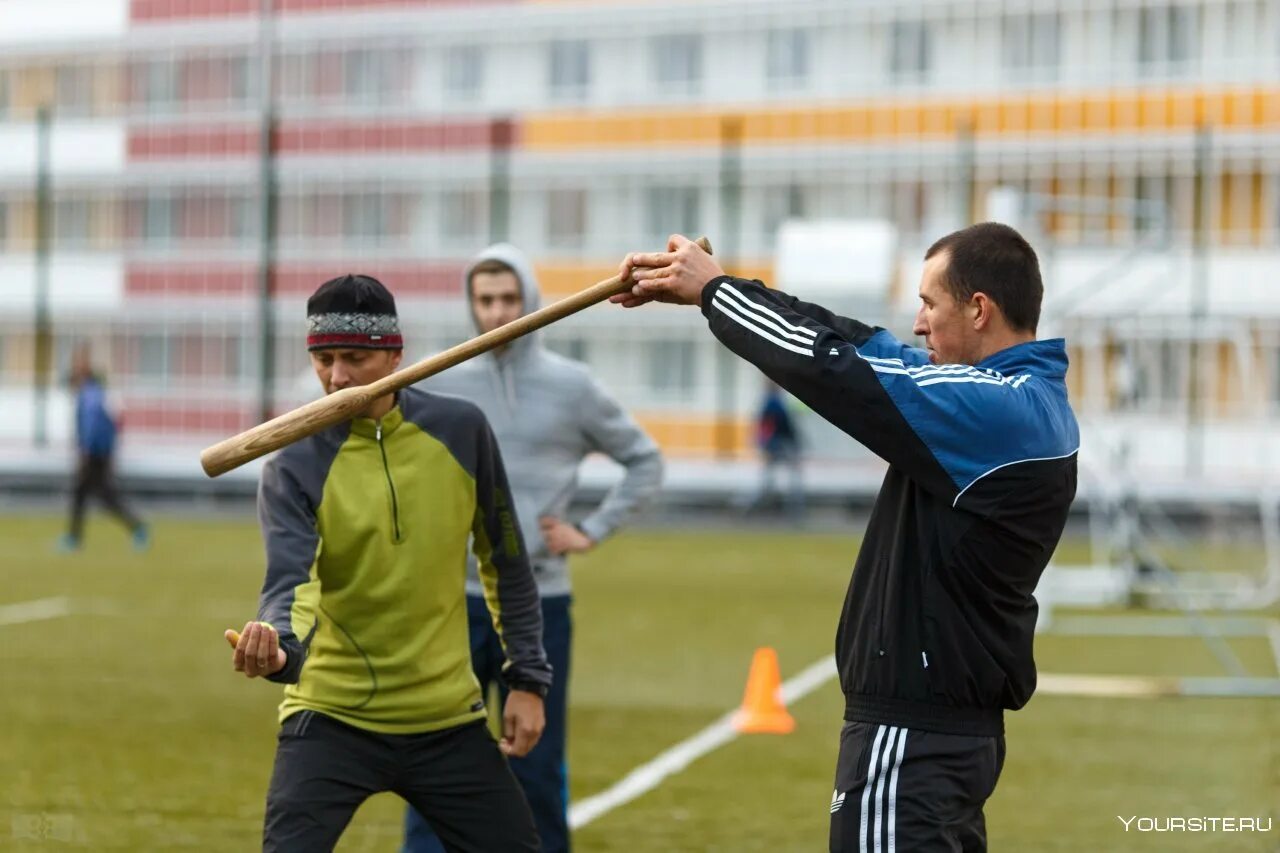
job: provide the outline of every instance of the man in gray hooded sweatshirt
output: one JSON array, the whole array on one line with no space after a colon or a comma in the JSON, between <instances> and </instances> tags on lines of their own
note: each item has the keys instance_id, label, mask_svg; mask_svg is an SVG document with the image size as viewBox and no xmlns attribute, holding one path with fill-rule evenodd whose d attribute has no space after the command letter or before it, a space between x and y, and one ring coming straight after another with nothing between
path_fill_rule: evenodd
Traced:
<instances>
[{"instance_id":1,"label":"man in gray hooded sweatshirt","mask_svg":"<svg viewBox=\"0 0 1280 853\"><path fill-rule=\"evenodd\" d=\"M546 724L541 741L527 756L510 761L532 808L544 853L569 850L567 818L566 713L571 637L571 591L566 556L588 551L616 530L630 512L657 492L662 476L662 461L656 444L592 377L584 365L546 350L533 333L427 381L430 390L465 397L483 409L498 440L540 593L544 617L544 645L553 670L553 684L546 700ZM512 245L498 244L482 252L465 272L465 292L477 331L482 334L537 309L541 300L537 282L526 256ZM499 678L504 655L483 600L484 591L472 565L467 581L473 666L483 689ZM626 474L595 510L574 525L566 517L582 460L592 452L602 452L623 466ZM410 809L406 819L405 853L433 853L444 849L421 815Z\"/></svg>"}]
</instances>

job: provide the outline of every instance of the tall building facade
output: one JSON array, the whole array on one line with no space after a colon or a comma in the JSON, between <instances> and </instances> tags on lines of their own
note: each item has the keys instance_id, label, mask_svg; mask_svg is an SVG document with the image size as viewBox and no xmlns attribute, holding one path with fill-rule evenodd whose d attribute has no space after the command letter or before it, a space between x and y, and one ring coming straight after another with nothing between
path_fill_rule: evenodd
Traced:
<instances>
[{"instance_id":1,"label":"tall building facade","mask_svg":"<svg viewBox=\"0 0 1280 853\"><path fill-rule=\"evenodd\" d=\"M548 295L558 297L609 275L625 251L659 246L671 232L707 233L736 271L772 280L778 229L787 220L877 220L894 226L897 262L874 318L907 333L921 254L937 235L993 214L1017 222L1044 254L1047 330L1070 334L1077 409L1103 436L1150 428L1152 456L1178 454L1169 471L1232 463L1221 429L1246 431L1277 461L1265 424L1280 407L1280 9L1275 0L1007 0L600 2L447 2L443 0L274 0L268 16L257 0L12 0L0 9L0 297L0 393L14 412L30 408L34 307L47 282L58 365L77 340L91 339L124 398L131 435L190 444L256 423L263 399L260 365L273 364L268 402L283 409L309 393L301 316L304 296L324 278L355 268L384 278L401 301L413 358L467 337L459 277L466 258L491 240L508 239L531 252ZM745 452L758 378L724 357L691 311L624 312L600 307L548 330L548 344L590 363L675 454L732 455ZM272 358L263 356L264 127L270 124L274 167ZM39 108L49 110L50 260L42 277L37 259ZM23 415L4 427L9 442L30 434ZM270 94L264 92L264 44L270 44Z\"/></svg>"}]
</instances>

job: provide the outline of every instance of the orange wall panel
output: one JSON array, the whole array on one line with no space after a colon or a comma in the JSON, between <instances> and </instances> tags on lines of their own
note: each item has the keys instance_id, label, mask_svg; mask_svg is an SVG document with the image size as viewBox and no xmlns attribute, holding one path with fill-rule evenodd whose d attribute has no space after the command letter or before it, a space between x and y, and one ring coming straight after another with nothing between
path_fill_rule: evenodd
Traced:
<instances>
[{"instance_id":1,"label":"orange wall panel","mask_svg":"<svg viewBox=\"0 0 1280 853\"><path fill-rule=\"evenodd\" d=\"M692 110L632 112L605 115L567 112L528 116L522 125L523 146L537 150L720 144L726 119L741 118L743 142L758 144L794 142L917 139L944 134L953 135L967 125L978 135L1021 135L1029 132L1057 134L1186 131L1203 124L1239 128L1280 125L1280 89L1249 88L1230 91L1158 88L1150 90L1077 92L1048 95L989 97L974 101L932 98L915 101L884 100L833 107L824 106L765 109L725 114Z\"/></svg>"},{"instance_id":2,"label":"orange wall panel","mask_svg":"<svg viewBox=\"0 0 1280 853\"><path fill-rule=\"evenodd\" d=\"M733 457L743 457L753 451L753 425L749 419L735 417L719 418L714 415L663 413L637 413L636 419L667 456L706 457L727 453Z\"/></svg>"},{"instance_id":3,"label":"orange wall panel","mask_svg":"<svg viewBox=\"0 0 1280 853\"><path fill-rule=\"evenodd\" d=\"M570 295L615 275L622 258L621 254L614 263L559 262L551 261L536 264L536 271L543 294L556 299ZM728 272L739 277L750 279L759 279L768 283L772 278L772 264L756 261L731 266ZM636 251L647 247L637 246Z\"/></svg>"}]
</instances>

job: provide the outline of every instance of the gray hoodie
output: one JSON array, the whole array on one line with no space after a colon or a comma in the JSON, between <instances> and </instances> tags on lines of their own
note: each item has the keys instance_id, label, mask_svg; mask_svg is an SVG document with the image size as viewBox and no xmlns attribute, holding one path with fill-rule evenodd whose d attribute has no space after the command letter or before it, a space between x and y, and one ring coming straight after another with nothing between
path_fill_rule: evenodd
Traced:
<instances>
[{"instance_id":1,"label":"gray hoodie","mask_svg":"<svg viewBox=\"0 0 1280 853\"><path fill-rule=\"evenodd\" d=\"M625 476L578 526L597 543L615 531L629 513L656 493L662 480L662 461L656 444L591 376L585 365L544 349L535 332L514 341L501 354L487 353L426 380L428 390L465 397L483 409L495 433L515 500L518 519L534 568L539 590L542 596L568 595L571 589L566 560L548 553L538 523L543 515L564 519L576 489L580 463L590 452L602 452L625 467ZM496 244L477 256L464 274L463 284L468 314L470 310L469 269L483 260L496 259L514 268L520 281L526 314L540 307L540 291L529 261L521 251L508 244ZM473 563L468 572L467 591L474 596L484 594Z\"/></svg>"}]
</instances>

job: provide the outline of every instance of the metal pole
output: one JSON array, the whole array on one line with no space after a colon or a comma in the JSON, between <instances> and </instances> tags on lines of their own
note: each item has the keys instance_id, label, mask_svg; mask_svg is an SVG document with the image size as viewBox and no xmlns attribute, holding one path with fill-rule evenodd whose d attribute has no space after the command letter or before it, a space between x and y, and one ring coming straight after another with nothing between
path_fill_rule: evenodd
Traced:
<instances>
[{"instance_id":1,"label":"metal pole","mask_svg":"<svg viewBox=\"0 0 1280 853\"><path fill-rule=\"evenodd\" d=\"M274 44L273 21L273 0L261 0L259 43L261 117L259 149L260 161L259 200L260 224L260 250L258 282L259 307L258 316L258 334L259 338L258 421L268 421L274 414L275 342L274 290L277 229L276 142L276 119L273 85L273 62Z\"/></svg>"},{"instance_id":2,"label":"metal pole","mask_svg":"<svg viewBox=\"0 0 1280 853\"><path fill-rule=\"evenodd\" d=\"M1195 143L1195 215L1189 310L1190 328L1187 429L1186 436L1186 472L1189 477L1197 478L1203 473L1205 402L1203 398L1205 389L1200 377L1201 361L1204 356L1202 341L1208 309L1209 267L1209 254L1212 231L1213 194L1212 151L1212 131L1208 126L1198 128Z\"/></svg>"},{"instance_id":3,"label":"metal pole","mask_svg":"<svg viewBox=\"0 0 1280 853\"><path fill-rule=\"evenodd\" d=\"M976 174L976 155L973 128L969 121L961 121L957 131L957 150L959 189L957 196L958 227L966 227L973 222L974 187Z\"/></svg>"},{"instance_id":4,"label":"metal pole","mask_svg":"<svg viewBox=\"0 0 1280 853\"><path fill-rule=\"evenodd\" d=\"M48 400L51 381L52 357L52 328L50 304L50 282L52 211L51 140L52 124L51 109L43 105L37 111L37 175L36 188L35 277L34 404L33 408L34 424L33 436L36 448L45 448L48 444Z\"/></svg>"},{"instance_id":5,"label":"metal pole","mask_svg":"<svg viewBox=\"0 0 1280 853\"><path fill-rule=\"evenodd\" d=\"M510 118L493 119L490 129L489 221L489 243L503 242L509 239L510 203L510 152L513 140L513 122Z\"/></svg>"},{"instance_id":6,"label":"metal pole","mask_svg":"<svg viewBox=\"0 0 1280 853\"><path fill-rule=\"evenodd\" d=\"M741 212L743 119L735 116L727 116L721 119L720 134L720 233L717 237L716 251L721 257L722 267L730 273L738 263ZM717 352L717 393L714 447L718 458L730 458L736 449L737 397L736 391L737 359L727 348L720 346Z\"/></svg>"}]
</instances>

